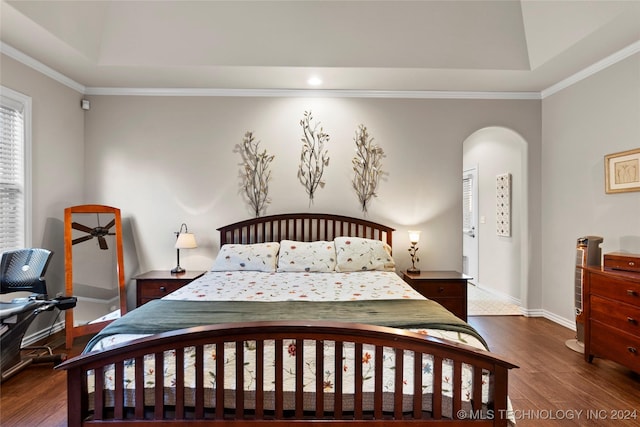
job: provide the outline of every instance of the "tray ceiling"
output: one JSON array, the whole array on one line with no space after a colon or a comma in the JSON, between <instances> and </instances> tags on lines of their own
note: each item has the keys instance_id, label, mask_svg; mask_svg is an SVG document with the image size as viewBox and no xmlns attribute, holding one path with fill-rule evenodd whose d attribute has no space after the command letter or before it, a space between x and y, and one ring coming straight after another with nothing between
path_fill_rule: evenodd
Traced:
<instances>
[{"instance_id":1,"label":"tray ceiling","mask_svg":"<svg viewBox=\"0 0 640 427\"><path fill-rule=\"evenodd\" d=\"M539 92L616 52L640 40L640 1L539 1L535 0L471 1L12 1L1 0L1 41L88 88L309 89L308 78L317 75L323 82L319 89L389 91L460 91Z\"/></svg>"}]
</instances>

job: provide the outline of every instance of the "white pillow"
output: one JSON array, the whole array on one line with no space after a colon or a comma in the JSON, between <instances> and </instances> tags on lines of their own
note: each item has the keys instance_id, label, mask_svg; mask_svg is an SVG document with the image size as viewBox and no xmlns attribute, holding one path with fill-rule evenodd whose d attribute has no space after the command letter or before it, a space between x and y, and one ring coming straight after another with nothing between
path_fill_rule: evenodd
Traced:
<instances>
[{"instance_id":1,"label":"white pillow","mask_svg":"<svg viewBox=\"0 0 640 427\"><path fill-rule=\"evenodd\" d=\"M333 241L325 241L305 242L286 240L280 241L280 249L277 272L331 272L335 270L336 260L335 246Z\"/></svg>"},{"instance_id":2,"label":"white pillow","mask_svg":"<svg viewBox=\"0 0 640 427\"><path fill-rule=\"evenodd\" d=\"M347 272L377 270L390 271L395 271L395 263L391 255L391 249L389 245L382 241L355 237L338 237L334 239L336 250L337 262L335 271L340 272Z\"/></svg>"},{"instance_id":3,"label":"white pillow","mask_svg":"<svg viewBox=\"0 0 640 427\"><path fill-rule=\"evenodd\" d=\"M270 243L247 244L226 244L222 246L212 268L212 271L251 271L274 272L276 271L277 256L280 246L278 242L268 242Z\"/></svg>"}]
</instances>

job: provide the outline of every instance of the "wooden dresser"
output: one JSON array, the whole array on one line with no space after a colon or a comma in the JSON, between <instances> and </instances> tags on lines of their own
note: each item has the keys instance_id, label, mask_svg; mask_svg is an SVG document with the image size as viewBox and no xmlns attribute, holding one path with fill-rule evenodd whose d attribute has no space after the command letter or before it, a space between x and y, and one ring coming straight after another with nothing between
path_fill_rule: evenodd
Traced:
<instances>
[{"instance_id":1,"label":"wooden dresser","mask_svg":"<svg viewBox=\"0 0 640 427\"><path fill-rule=\"evenodd\" d=\"M607 259L605 254L605 268L593 267L584 267L584 274L583 303L585 315L585 360L592 362L594 357L603 357L621 364L636 372L640 373L640 271L624 271L607 268ZM626 259L625 263L634 262ZM640 266L640 262L634 264Z\"/></svg>"}]
</instances>

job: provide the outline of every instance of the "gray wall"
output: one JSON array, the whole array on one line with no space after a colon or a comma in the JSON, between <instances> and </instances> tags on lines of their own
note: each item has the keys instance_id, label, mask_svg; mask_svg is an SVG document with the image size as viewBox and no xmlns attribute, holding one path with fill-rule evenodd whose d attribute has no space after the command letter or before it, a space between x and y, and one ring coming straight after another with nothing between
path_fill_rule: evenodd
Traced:
<instances>
[{"instance_id":1,"label":"gray wall","mask_svg":"<svg viewBox=\"0 0 640 427\"><path fill-rule=\"evenodd\" d=\"M63 211L65 207L82 202L84 189L84 113L79 107L81 94L8 57L3 55L0 62L1 84L26 95L32 97L32 239L29 245L43 247L55 251L46 277L49 294L54 296L58 293L63 293L65 288L64 277ZM47 312L39 316L30 330L48 329L56 314Z\"/></svg>"},{"instance_id":2,"label":"gray wall","mask_svg":"<svg viewBox=\"0 0 640 427\"><path fill-rule=\"evenodd\" d=\"M640 192L613 194L604 194L604 155L640 147L640 54L637 54L543 100L542 199L542 307L551 316L573 319L573 289L575 245L578 236L597 235L604 237L603 253L622 250L640 254Z\"/></svg>"},{"instance_id":3,"label":"gray wall","mask_svg":"<svg viewBox=\"0 0 640 427\"><path fill-rule=\"evenodd\" d=\"M420 268L461 270L461 200L462 146L465 139L475 131L488 125L506 126L523 135L537 151L540 146L540 101L415 100L332 98L249 98L92 96L86 123L86 188L88 198L119 207L134 219L133 226L141 270L168 269L175 265L174 232L185 221L198 240L198 249L181 251L181 264L188 269L204 269L210 266L218 250L217 227L252 216L238 192L239 154L232 152L247 130L254 131L263 148L275 155L268 214L292 211L334 212L347 215L362 216L351 182L355 129L363 122L386 154L383 166L388 175L380 184L378 197L370 205L368 218L394 226L395 254L401 269L409 266L407 229L421 229ZM310 110L331 138L327 146L331 159L325 172L326 187L319 190L314 205L310 207L305 191L296 178L302 134L299 122L305 110Z\"/></svg>"}]
</instances>

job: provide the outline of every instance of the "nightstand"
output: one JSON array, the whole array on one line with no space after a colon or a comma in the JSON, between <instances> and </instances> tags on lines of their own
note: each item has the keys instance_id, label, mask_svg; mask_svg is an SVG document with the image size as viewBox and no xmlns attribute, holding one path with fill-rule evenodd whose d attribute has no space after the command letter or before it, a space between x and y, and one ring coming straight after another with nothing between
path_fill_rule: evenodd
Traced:
<instances>
[{"instance_id":1,"label":"nightstand","mask_svg":"<svg viewBox=\"0 0 640 427\"><path fill-rule=\"evenodd\" d=\"M409 273L405 271L403 274L403 280L410 284L414 289L427 298L438 302L462 320L467 321L467 282L471 277L455 271L422 271L419 273Z\"/></svg>"},{"instance_id":2,"label":"nightstand","mask_svg":"<svg viewBox=\"0 0 640 427\"><path fill-rule=\"evenodd\" d=\"M161 298L169 293L178 289L203 275L206 271L196 271L188 270L183 273L178 274L174 274L169 271L155 270L133 277L136 281L136 306L138 307L151 300Z\"/></svg>"}]
</instances>

